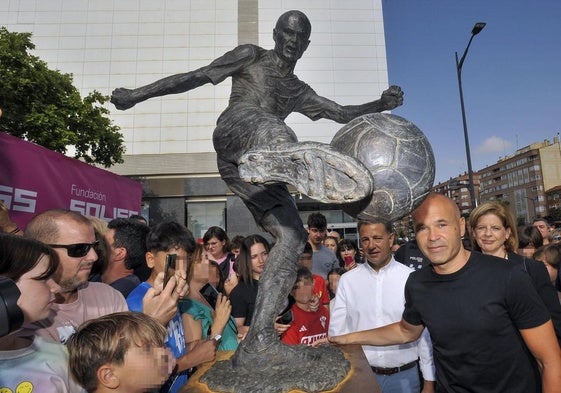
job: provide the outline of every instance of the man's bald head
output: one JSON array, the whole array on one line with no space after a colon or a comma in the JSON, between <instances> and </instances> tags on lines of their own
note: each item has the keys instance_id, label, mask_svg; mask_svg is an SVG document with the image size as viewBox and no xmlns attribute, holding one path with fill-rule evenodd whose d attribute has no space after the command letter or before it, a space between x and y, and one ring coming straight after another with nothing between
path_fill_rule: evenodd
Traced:
<instances>
[{"instance_id":1,"label":"man's bald head","mask_svg":"<svg viewBox=\"0 0 561 393\"><path fill-rule=\"evenodd\" d=\"M431 206L435 204L441 204L444 208L449 209L453 212L453 215L460 219L461 215L459 208L453 200L444 195L436 193L429 193L423 201L412 213L413 221L417 222L416 216L418 219L421 215L426 214L427 209Z\"/></svg>"},{"instance_id":2,"label":"man's bald head","mask_svg":"<svg viewBox=\"0 0 561 393\"><path fill-rule=\"evenodd\" d=\"M311 32L311 24L307 16L303 12L296 10L291 10L282 14L278 19L275 28L276 30L280 30L285 27L293 23L300 25L307 33L306 39L309 39Z\"/></svg>"}]
</instances>

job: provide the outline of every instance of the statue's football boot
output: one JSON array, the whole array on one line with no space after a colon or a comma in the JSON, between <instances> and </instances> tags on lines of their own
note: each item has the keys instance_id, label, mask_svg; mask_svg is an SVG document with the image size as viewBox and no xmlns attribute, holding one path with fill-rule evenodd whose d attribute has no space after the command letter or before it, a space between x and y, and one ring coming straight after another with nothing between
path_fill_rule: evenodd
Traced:
<instances>
[{"instance_id":1,"label":"statue's football boot","mask_svg":"<svg viewBox=\"0 0 561 393\"><path fill-rule=\"evenodd\" d=\"M359 201L371 196L373 189L373 181L370 172L361 162L354 158L339 152L328 145L315 142L302 142L278 146L270 149L251 150L242 156L238 163L240 176L244 181L256 184L265 184L284 183L292 185L301 193L306 195L315 200L325 203L341 204Z\"/></svg>"}]
</instances>

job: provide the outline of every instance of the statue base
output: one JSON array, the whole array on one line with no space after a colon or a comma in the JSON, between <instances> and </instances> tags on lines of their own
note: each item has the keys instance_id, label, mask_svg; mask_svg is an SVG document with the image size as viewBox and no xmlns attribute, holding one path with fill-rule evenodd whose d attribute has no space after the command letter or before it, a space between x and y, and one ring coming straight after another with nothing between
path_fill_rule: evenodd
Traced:
<instances>
[{"instance_id":1,"label":"statue base","mask_svg":"<svg viewBox=\"0 0 561 393\"><path fill-rule=\"evenodd\" d=\"M379 386L363 352L360 345L347 345L330 348L340 350L345 358L350 364L350 369L344 378L330 390L321 390L326 393L352 393L366 391L377 393L381 393ZM218 390L212 390L206 383L201 381L209 371L213 369L215 365L222 366L228 365L228 361L235 351L218 352L216 360L200 366L196 373L190 377L188 383L182 388L181 393L210 393L263 391L261 387L257 390L253 389L251 381L246 381L246 385L240 390L235 388L233 383L228 383L229 376L227 371L224 375L223 386ZM316 390L287 389L283 387L282 376L274 376L277 371L272 368L261 375L254 370L250 375L260 382L266 381L268 392L289 393L296 393ZM314 370L314 365L306 362L287 365L296 371L303 370L307 378L313 378ZM327 377L323 373L323 378Z\"/></svg>"}]
</instances>

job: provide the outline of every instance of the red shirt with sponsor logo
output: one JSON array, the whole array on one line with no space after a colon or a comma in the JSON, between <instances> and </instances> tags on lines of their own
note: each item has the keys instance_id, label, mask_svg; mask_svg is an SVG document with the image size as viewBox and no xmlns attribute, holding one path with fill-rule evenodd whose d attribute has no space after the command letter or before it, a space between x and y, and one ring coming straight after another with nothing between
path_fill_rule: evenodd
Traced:
<instances>
[{"instance_id":1,"label":"red shirt with sponsor logo","mask_svg":"<svg viewBox=\"0 0 561 393\"><path fill-rule=\"evenodd\" d=\"M292 308L293 316L293 320L289 329L281 336L281 341L286 344L293 345L301 344L306 345L311 345L319 339L327 337L329 322L329 312L326 308L322 306L315 312L306 311L302 309L295 304Z\"/></svg>"}]
</instances>

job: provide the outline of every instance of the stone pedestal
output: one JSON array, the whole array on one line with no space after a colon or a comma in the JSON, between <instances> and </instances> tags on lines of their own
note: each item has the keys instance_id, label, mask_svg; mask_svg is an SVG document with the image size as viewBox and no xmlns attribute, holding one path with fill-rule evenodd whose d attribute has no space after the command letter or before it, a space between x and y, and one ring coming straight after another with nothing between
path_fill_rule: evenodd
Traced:
<instances>
[{"instance_id":1,"label":"stone pedestal","mask_svg":"<svg viewBox=\"0 0 561 393\"><path fill-rule=\"evenodd\" d=\"M351 369L347 375L339 384L335 389L324 392L327 393L348 393L365 392L382 393L374 375L365 357L360 345L347 345L340 347L343 352L346 359L350 361L351 365ZM207 370L211 368L214 362L210 362L201 366L197 372L190 378L187 384L181 391L181 393L219 393L210 391L207 385L199 381L201 377ZM216 361L228 359L233 354L233 350L226 352L218 352ZM297 393L302 391L294 390L289 393ZM270 381L272 385L276 381Z\"/></svg>"}]
</instances>

